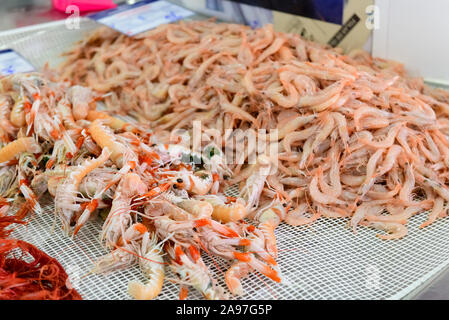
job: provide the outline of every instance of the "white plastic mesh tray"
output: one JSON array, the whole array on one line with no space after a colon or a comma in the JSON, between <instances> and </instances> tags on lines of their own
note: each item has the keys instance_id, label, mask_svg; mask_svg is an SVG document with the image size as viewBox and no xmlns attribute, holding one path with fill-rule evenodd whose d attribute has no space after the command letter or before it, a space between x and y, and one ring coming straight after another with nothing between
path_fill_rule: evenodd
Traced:
<instances>
[{"instance_id":1,"label":"white plastic mesh tray","mask_svg":"<svg viewBox=\"0 0 449 320\"><path fill-rule=\"evenodd\" d=\"M394 241L383 241L375 236L376 231L363 227L359 227L357 236L348 228L346 220L320 219L311 226L293 227L283 224L276 229L279 249L279 264L283 278L282 284L277 284L262 276L254 274L243 280L243 286L246 293L243 299L402 299L446 268L449 264L449 219L441 219L423 230L417 228L426 218L426 213L410 218L408 226L409 235L402 240ZM44 212L42 216L35 216L27 226L18 226L11 236L33 243L48 254L58 259L66 269L74 286L85 299L127 299L131 298L127 293L127 284L129 280L136 279L144 280L137 267L119 271L106 275L89 274L95 259L106 253L101 247L98 239L101 222L97 220L89 221L74 240L64 236L55 220L52 200L48 198L43 201ZM83 19L79 30L67 30L63 22L0 33L0 48L7 47L15 49L39 69L48 60L53 67L61 61L60 53L68 49L74 41L81 39L84 32L92 30L98 26L95 22ZM157 299L177 299L179 290L178 286L166 280L163 290ZM205 256L205 260L222 284L223 274L227 267L227 263L219 258L215 260L221 271L216 267L209 257ZM192 288L189 293L189 299L201 299L201 295ZM175 277L168 271L167 278Z\"/></svg>"}]
</instances>

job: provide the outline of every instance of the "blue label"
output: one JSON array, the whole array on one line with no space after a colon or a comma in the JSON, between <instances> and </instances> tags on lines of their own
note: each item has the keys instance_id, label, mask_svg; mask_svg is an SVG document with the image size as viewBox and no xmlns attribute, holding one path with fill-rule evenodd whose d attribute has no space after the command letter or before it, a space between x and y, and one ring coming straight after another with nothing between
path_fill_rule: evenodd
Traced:
<instances>
[{"instance_id":1,"label":"blue label","mask_svg":"<svg viewBox=\"0 0 449 320\"><path fill-rule=\"evenodd\" d=\"M30 72L35 70L33 66L24 58L18 53L11 49L8 49L0 51L0 75L10 75L15 73L26 72Z\"/></svg>"},{"instance_id":2,"label":"blue label","mask_svg":"<svg viewBox=\"0 0 449 320\"><path fill-rule=\"evenodd\" d=\"M328 22L341 25L343 21L344 0L289 0L277 1L255 0L231 0L231 1L272 10L283 12L291 14ZM211 0L206 2L207 7L213 10L222 11L224 10L215 9L217 4L221 4L222 0ZM252 22L248 23L252 26Z\"/></svg>"},{"instance_id":3,"label":"blue label","mask_svg":"<svg viewBox=\"0 0 449 320\"><path fill-rule=\"evenodd\" d=\"M124 4L112 9L103 11L89 16L89 18L93 19L118 31L130 36L152 29L162 24L170 23L195 14L191 11L165 1L160 1L148 0L136 3L132 5Z\"/></svg>"}]
</instances>

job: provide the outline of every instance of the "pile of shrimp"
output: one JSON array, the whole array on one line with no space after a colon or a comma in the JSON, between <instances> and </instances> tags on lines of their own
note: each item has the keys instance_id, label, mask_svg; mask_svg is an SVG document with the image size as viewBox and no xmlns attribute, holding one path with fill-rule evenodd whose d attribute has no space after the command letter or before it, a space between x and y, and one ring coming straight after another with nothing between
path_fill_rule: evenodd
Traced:
<instances>
[{"instance_id":1,"label":"pile of shrimp","mask_svg":"<svg viewBox=\"0 0 449 320\"><path fill-rule=\"evenodd\" d=\"M270 167L270 160L262 154L257 160L256 168L244 186L239 197L226 197L221 191L219 181L226 174L230 174L218 150L196 154L178 144L168 141L166 136L145 126L104 111L104 96L84 87L64 81L53 82L41 73L27 73L0 78L1 137L0 162L0 212L6 227L12 223L30 223L31 216L49 214L40 206L39 199L48 193L54 197L55 217L59 218L63 233L74 238L91 218L103 218L104 222L99 235L102 246L109 252L95 261L91 272L106 273L138 264L146 282L130 281L128 287L129 294L137 299L153 299L161 292L168 267L176 277L168 280L180 284L180 299L188 298L188 289L192 287L208 299L226 299L232 295L244 295L241 279L253 272L257 272L276 282L281 282L281 274L276 261L277 250L273 218L254 225L243 221L261 192L264 181L255 185L262 171ZM202 252L213 258L222 258L228 262L228 269L222 274L217 274L203 261ZM226 288L217 282L223 275ZM2 228L2 233L8 234L11 230ZM199 156L201 161L191 161Z\"/></svg>"},{"instance_id":2,"label":"pile of shrimp","mask_svg":"<svg viewBox=\"0 0 449 320\"><path fill-rule=\"evenodd\" d=\"M359 51L344 56L339 50L304 40L298 35L275 32L270 24L258 29L233 24L215 23L211 21L193 21L165 25L131 38L107 28L98 29L66 54L67 59L59 68L61 77L90 87L102 94L109 94L105 101L109 109L133 115L142 123L147 123L156 133L179 129L191 129L193 120L200 120L204 137L222 150L232 147L232 137L227 130L278 129L278 135L268 135L267 143L275 146L277 157L267 155L271 164L277 162L277 169L259 177L254 184L260 187L247 216L258 221L272 220L276 226L283 221L293 226L310 224L321 217L350 219L350 225L355 233L359 224L380 230L378 236L383 239L397 239L406 236L408 218L421 212L428 212L428 218L420 227L426 227L439 218L447 216L449 197L449 93L440 89L431 89L419 78L409 78L402 65L396 62L372 58L369 54ZM248 156L243 164L226 164L232 175L221 184L243 183L261 167L248 162Z\"/></svg>"},{"instance_id":3,"label":"pile of shrimp","mask_svg":"<svg viewBox=\"0 0 449 320\"><path fill-rule=\"evenodd\" d=\"M338 50L303 40L299 35L274 32L271 24L259 29L231 24L218 24L211 21L193 21L164 25L132 38L106 28L99 29L68 52L57 73L45 69L43 74L19 74L1 79L0 122L0 204L0 214L7 214L13 205L18 205L17 220L31 214L44 214L38 200L47 191L54 197L56 214L66 235L74 237L90 218L100 215L105 220L100 234L101 244L110 252L95 262L93 272L106 273L137 264L148 282L130 281L128 291L136 299L153 299L161 292L167 267L171 270L180 286L180 298L187 298L191 286L208 299L221 299L244 294L241 279L255 271L278 283L283 278L276 261L278 255L275 230L283 222L293 226L308 225L321 218L345 218L355 233L361 225L376 229L380 239L398 239L407 235L407 222L418 213L428 214L422 228L446 216L449 200L449 93L440 89L431 89L418 78L409 78L401 64L373 58L362 51L344 55ZM245 140L242 148L234 145L234 131L270 132L257 137L266 141L264 148L251 149ZM224 277L226 287L220 285L217 276L203 259L202 253L229 262ZM188 148L182 142L193 137L193 120L201 121L201 140L196 148ZM246 148L239 162L228 161L227 152L238 153ZM226 189L238 185L236 197L227 196Z\"/></svg>"}]
</instances>

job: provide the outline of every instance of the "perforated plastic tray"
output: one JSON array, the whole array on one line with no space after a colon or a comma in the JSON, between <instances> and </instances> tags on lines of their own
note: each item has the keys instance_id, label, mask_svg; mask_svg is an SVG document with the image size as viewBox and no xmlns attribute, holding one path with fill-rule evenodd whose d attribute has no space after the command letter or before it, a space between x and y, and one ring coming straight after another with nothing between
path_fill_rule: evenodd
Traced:
<instances>
[{"instance_id":1,"label":"perforated plastic tray","mask_svg":"<svg viewBox=\"0 0 449 320\"><path fill-rule=\"evenodd\" d=\"M346 220L320 219L311 226L293 227L283 224L276 229L279 249L279 264L284 281L279 285L262 276L254 274L243 280L243 286L246 293L242 299L401 299L409 296L449 266L449 219L441 219L421 231L418 226L427 218L425 212L410 219L408 226L409 235L400 241L383 241L375 236L376 231L360 226L356 235L348 228ZM58 259L66 269L74 286L85 299L131 299L127 292L128 280L137 279L144 280L137 267L119 271L106 275L96 275L90 273L94 260L105 253L98 240L101 222L97 220L89 221L74 240L63 235L55 219L52 198L43 199L44 215L34 216L29 225L17 227L11 236L31 242L50 255ZM7 47L15 49L39 69L48 61L53 67L61 61L60 53L69 49L73 42L81 39L84 33L99 27L96 23L82 18L80 30L67 30L63 21L0 33L0 48ZM164 288L158 299L177 299L179 287L169 281L165 281ZM205 256L206 263L211 266L218 279L222 279L228 263L216 258L217 267L209 257ZM189 293L189 299L199 299L203 297L192 288ZM167 279L174 277L167 269Z\"/></svg>"}]
</instances>

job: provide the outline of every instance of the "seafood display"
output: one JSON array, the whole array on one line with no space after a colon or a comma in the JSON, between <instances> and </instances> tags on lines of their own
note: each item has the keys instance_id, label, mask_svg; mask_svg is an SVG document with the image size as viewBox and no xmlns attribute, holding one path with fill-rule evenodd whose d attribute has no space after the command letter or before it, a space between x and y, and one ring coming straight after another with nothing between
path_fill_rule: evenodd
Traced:
<instances>
[{"instance_id":1,"label":"seafood display","mask_svg":"<svg viewBox=\"0 0 449 320\"><path fill-rule=\"evenodd\" d=\"M99 239L108 253L96 260L91 272L103 274L138 265L146 282L130 280L127 292L136 299L155 299L169 280L179 284L179 299L187 299L189 289L194 289L207 299L223 299L244 295L242 281L251 273L259 273L274 282L282 282L282 273L277 263L278 255L276 229L282 222L294 226L310 225L319 219L346 219L353 233L363 226L376 229L381 240L401 239L408 234L407 224L412 215L428 215L421 229L446 216L449 198L449 92L430 88L421 79L409 77L401 64L372 57L360 51L344 55L340 50L305 40L298 35L275 32L270 24L256 30L242 25L218 23L208 20L163 25L134 37L128 37L108 28L99 28L64 55L66 59L56 72L45 67L42 73L17 74L0 79L0 216L22 223L30 215L44 215L38 199L48 192L54 198L55 212L67 237L76 237L89 220L99 216L104 219ZM227 270L217 276L203 259L205 255L227 261ZM168 269L177 279L166 279ZM13 205L19 209L10 215Z\"/></svg>"},{"instance_id":2,"label":"seafood display","mask_svg":"<svg viewBox=\"0 0 449 320\"><path fill-rule=\"evenodd\" d=\"M97 109L103 102L103 96L77 85L71 86L69 82L53 82L38 73L12 75L1 79L2 96L7 103L5 108L11 114L17 106L23 104L25 120L3 135L0 152L1 168L5 177L1 195L6 227L10 221L23 223L28 215L44 215L38 199L48 191L54 197L55 211L65 235L75 237L88 220L100 212L108 213L98 238L109 253L97 259L91 271L95 273L106 273L139 264L142 274L148 279L145 283L130 281L128 293L137 299L153 299L161 292L167 266L178 278L171 281L180 282L182 289L179 297L187 297L187 288L192 287L209 299L221 299L229 297L229 293L242 294L235 271L229 281L229 290L220 286L201 256L202 252L228 260L230 264L238 263L251 271L256 270L273 281L281 282L281 275L275 259L276 238L263 227L253 226L242 220L248 213L243 199L252 199L259 190L247 189L241 199L227 197L219 192L211 193L215 182L212 176L228 171L222 161L220 167L208 166L217 154L203 153L204 159L198 163L182 161L182 156L193 157L189 150L173 151L180 145L167 143L164 136L141 124L127 122L116 116ZM85 109L76 121L74 110L80 105ZM13 204L19 207L14 215L6 215ZM4 229L5 235L11 230Z\"/></svg>"},{"instance_id":3,"label":"seafood display","mask_svg":"<svg viewBox=\"0 0 449 320\"><path fill-rule=\"evenodd\" d=\"M277 135L258 136L275 150L270 159L273 170L264 175L257 174L257 165L249 160L254 152L247 141L241 146L249 151L244 154L241 162L229 161L225 164L230 171L219 176L221 185L247 182L246 190L241 192L249 216L260 222L271 220L276 225L283 221L294 226L312 223L321 217L349 219L354 233L361 224L383 231L377 235L383 239L397 239L407 235L407 222L410 217L421 212L430 212L421 227L426 227L439 218L447 216L449 148L449 93L441 89L433 89L425 85L420 78L409 78L400 63L373 58L360 50L344 56L339 50L302 39L299 35L275 32L270 24L256 30L246 26L201 21L165 25L132 38L106 28L97 30L66 54L67 58L59 69L62 78L87 86L109 96L104 100L109 109L131 114L157 132L186 129L191 133L192 121L199 119L204 143L212 142L220 151L238 152L233 140L235 130L277 130ZM212 216L229 222L216 207ZM244 217L240 210L235 210L236 217ZM232 177L223 181L225 175Z\"/></svg>"}]
</instances>

